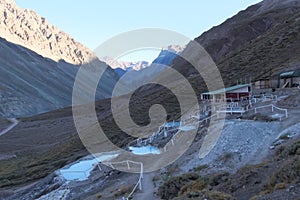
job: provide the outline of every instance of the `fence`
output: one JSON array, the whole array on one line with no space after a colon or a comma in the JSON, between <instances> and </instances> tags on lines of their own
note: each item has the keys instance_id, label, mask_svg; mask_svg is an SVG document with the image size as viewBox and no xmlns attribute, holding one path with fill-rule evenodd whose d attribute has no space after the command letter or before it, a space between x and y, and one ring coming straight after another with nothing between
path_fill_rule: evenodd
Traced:
<instances>
[{"instance_id":1,"label":"fence","mask_svg":"<svg viewBox=\"0 0 300 200\"><path fill-rule=\"evenodd\" d=\"M263 94L263 101L277 100L278 98L278 96L277 95L269 94Z\"/></svg>"},{"instance_id":2,"label":"fence","mask_svg":"<svg viewBox=\"0 0 300 200\"><path fill-rule=\"evenodd\" d=\"M158 131L153 133L151 136L145 139L139 138L135 140L134 140L127 144L128 148L130 146L138 145L137 146L143 145L147 145L147 143L152 142L153 142L154 139L159 137L163 135L165 136L163 137L167 137L169 133L168 132L174 131L178 129L176 125L175 127L175 121L169 123L174 124L172 126L168 127L166 127L166 124L159 126Z\"/></svg>"},{"instance_id":3,"label":"fence","mask_svg":"<svg viewBox=\"0 0 300 200\"><path fill-rule=\"evenodd\" d=\"M139 178L137 182L132 190L127 197L124 197L121 199L125 200L129 200L132 196L138 187L142 192L142 185L143 173L144 169L143 164L142 162L137 162L129 160L125 160L127 161L113 162L101 162L104 164L109 166L114 169L115 169L114 165L126 164L127 165L127 169L129 170L131 169L130 165L131 163L135 165L140 165L140 173ZM99 170L101 170L101 168L99 164L98 165Z\"/></svg>"},{"instance_id":4,"label":"fence","mask_svg":"<svg viewBox=\"0 0 300 200\"><path fill-rule=\"evenodd\" d=\"M176 142L177 138L179 138L181 134L185 132L186 131L178 131L170 140L170 142L169 142L165 145L163 149L164 149L165 153L167 150L167 146L170 145L174 146ZM214 114L206 118L199 120L195 121L193 124L189 124L192 125L196 123L200 123L199 124L204 122L205 123L206 123L207 125L208 121L212 120L212 118L217 116L217 114Z\"/></svg>"},{"instance_id":5,"label":"fence","mask_svg":"<svg viewBox=\"0 0 300 200\"><path fill-rule=\"evenodd\" d=\"M283 111L285 113L285 117L288 118L288 110L286 109L281 108L277 107L272 104L264 106L263 106L252 109L250 110L254 110L255 114L256 114L258 109L261 109L271 107L272 112L274 112L274 109L276 109L280 111ZM281 118L280 119L281 121Z\"/></svg>"}]
</instances>

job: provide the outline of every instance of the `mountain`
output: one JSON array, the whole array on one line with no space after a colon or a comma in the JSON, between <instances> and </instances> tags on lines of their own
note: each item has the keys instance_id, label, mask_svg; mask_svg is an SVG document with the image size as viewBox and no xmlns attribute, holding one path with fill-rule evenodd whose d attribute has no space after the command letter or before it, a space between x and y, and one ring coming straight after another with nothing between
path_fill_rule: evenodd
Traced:
<instances>
[{"instance_id":1,"label":"mountain","mask_svg":"<svg viewBox=\"0 0 300 200\"><path fill-rule=\"evenodd\" d=\"M175 45L169 45L169 46L162 48L162 49L159 55L152 63L166 65L170 65L172 63L173 59L177 57L177 55L181 53L184 50L185 46Z\"/></svg>"},{"instance_id":2,"label":"mountain","mask_svg":"<svg viewBox=\"0 0 300 200\"><path fill-rule=\"evenodd\" d=\"M194 40L199 43L205 48L217 65L221 73L223 79L226 85L231 85L241 78L250 77L254 80L266 77L282 71L289 70L289 66L299 66L299 61L296 49L300 47L298 38L299 24L300 2L296 0L281 1L277 0L265 0L255 5L251 6L219 25L207 31ZM196 91L201 91L206 90L204 82L200 80L198 74L188 62L177 56L173 62L172 66L187 77L195 76L193 80L195 85ZM186 49L182 52L187 54L192 50L188 44ZM195 60L197 60L197 55L195 54Z\"/></svg>"},{"instance_id":3,"label":"mountain","mask_svg":"<svg viewBox=\"0 0 300 200\"><path fill-rule=\"evenodd\" d=\"M117 68L113 70L119 75L117 76L122 77L126 72L126 70L124 70L121 68Z\"/></svg>"},{"instance_id":4,"label":"mountain","mask_svg":"<svg viewBox=\"0 0 300 200\"><path fill-rule=\"evenodd\" d=\"M102 78L96 98L101 99L110 97L112 89L119 77L113 70L104 63L97 59L96 55L90 50L77 42L67 34L61 31L47 22L45 18L41 17L33 11L19 8L12 0L0 0L0 81L0 115L6 117L12 117L27 116L71 105L72 90L77 71L80 67L85 66L107 69Z\"/></svg>"},{"instance_id":5,"label":"mountain","mask_svg":"<svg viewBox=\"0 0 300 200\"><path fill-rule=\"evenodd\" d=\"M107 56L99 59L101 60L107 64L112 68L115 69L119 68L125 71L135 70L138 71L145 68L149 66L149 63L146 61L139 61L135 62L127 61L119 61Z\"/></svg>"},{"instance_id":6,"label":"mountain","mask_svg":"<svg viewBox=\"0 0 300 200\"><path fill-rule=\"evenodd\" d=\"M243 130L238 125L237 137L227 139L229 153L233 150L233 154L218 154L218 161L205 165L198 166L185 175L181 175L182 171L188 171L191 163L196 163L198 158L198 150L203 141L202 137L207 136L204 125L199 131L191 147L184 156L179 157L179 162L162 169L153 177L146 175L146 180L154 180L155 187L160 184L167 186L165 190L168 194L174 192L176 199L194 199L201 198L234 199L231 195L239 199L251 199L250 195L255 199L295 199L290 196L299 197L299 139L290 138L289 135L281 135L280 140L289 140L287 145L274 147L267 159L259 161L255 156L260 157L269 147L266 142L252 143L252 135L243 134ZM120 182L134 186L136 182L132 183L132 176L113 170L92 173L89 181L70 185L70 190L65 190L66 186L62 186L62 190L56 190L60 185L53 181L57 179L56 175L51 176L47 175L86 154L75 130L71 107L32 117L20 119L20 124L10 133L2 136L3 143L0 147L5 159L1 162L0 179L1 186L11 186L2 194L4 198L10 195L17 195L9 199L19 199L25 197L37 198L52 191L62 193L62 196L70 199L87 198L94 199L116 194L122 195L132 190L124 187L124 193ZM218 67L226 84L230 85L240 78L246 75L256 78L267 77L272 73L287 70L292 66L296 68L300 67L300 15L298 1L284 1L266 0L239 13L219 26L208 31L196 39L210 52ZM54 71L44 75L44 67L38 76L33 75L29 78L36 79L45 79L39 75L49 76L56 72L57 67L70 73L63 61L57 63L52 60L45 64L45 58L32 51L18 45L2 40L0 47L1 62L12 62L4 56L11 58L10 52L4 50L9 49L19 60L6 67L7 72L4 77L1 70L1 85L2 78L8 76L5 85L0 87L0 91L9 90L8 94L12 93L19 88L10 88L22 73L31 74L32 68L28 63L28 72L14 65L27 60L52 66ZM134 120L138 122L149 118L149 108L155 104L163 105L170 120L180 118L175 109L180 110L172 93L166 89L157 85L141 88L135 97L130 103L134 109L131 113ZM107 137L112 138L113 143L125 147L132 140L121 131L114 121L110 107L110 98L96 102L96 113L101 124L107 131ZM206 88L199 74L195 73L190 64L177 57L172 62L171 66L181 72L193 86L198 94ZM247 165L236 172L232 172L232 168L250 152L254 154L253 162L263 162L256 165ZM288 111L293 113L293 117L281 122L266 122L272 126L278 123L284 123L286 127L298 120L299 110L293 108ZM232 148L231 142L236 140L243 141L247 146L249 142L258 148L254 151L248 151L243 148ZM266 138L278 136L268 130L268 125L258 129L258 133L266 134ZM125 97L119 97L117 106L122 107ZM201 56L194 52L193 57L195 61L201 61ZM172 84L177 87L182 87L181 83L175 80ZM9 71L13 66L15 70L22 70L17 74ZM24 193L15 187L22 183ZM188 53L191 49L189 44L182 53ZM149 187L144 187L144 194L150 194ZM299 127L287 132L295 135ZM44 176L48 176L36 184L32 184ZM222 171L215 171L219 163ZM243 117L239 120L233 123L243 123ZM63 82L59 82L57 87L63 87ZM167 77L166 81L172 81L172 77ZM229 174L225 170L225 166L229 167ZM288 196L277 195L285 192ZM102 181L109 176L110 181ZM166 195L166 199L171 199L170 195ZM195 176L195 172L204 174L199 175ZM19 83L20 91L24 90ZM24 187L25 182L30 187ZM183 95L186 88L182 88ZM298 94L294 99L299 99ZM249 130L249 125L244 128ZM23 195L32 194L36 196ZM283 90L277 93L282 94Z\"/></svg>"},{"instance_id":7,"label":"mountain","mask_svg":"<svg viewBox=\"0 0 300 200\"><path fill-rule=\"evenodd\" d=\"M125 82L127 87L131 89L128 90L134 90L141 85L143 85L147 83L165 70L172 62L174 58L182 52L185 47L178 45L170 45L166 47L163 47L159 55L158 56L150 65L139 70L132 70L132 68L124 68L126 69L116 68L115 70L120 76L120 77L124 75L126 72L126 77L121 81Z\"/></svg>"},{"instance_id":8,"label":"mountain","mask_svg":"<svg viewBox=\"0 0 300 200\"><path fill-rule=\"evenodd\" d=\"M213 59L217 61L221 59L229 52L239 49L249 44L250 41L258 37L271 30L272 28L285 23L286 20L298 12L300 4L299 0L289 0L285 1L275 0L265 0L242 11L237 14L220 25L211 29L195 39L198 42L206 49Z\"/></svg>"},{"instance_id":9,"label":"mountain","mask_svg":"<svg viewBox=\"0 0 300 200\"><path fill-rule=\"evenodd\" d=\"M81 64L86 63L95 58L94 53L90 50L74 40L71 36L52 25L43 17L40 16L32 10L22 9L17 6L13 0L0 0L1 7L0 8L0 27L1 37L13 43L21 45L43 56L51 59L55 61L58 61L62 59L71 64Z\"/></svg>"},{"instance_id":10,"label":"mountain","mask_svg":"<svg viewBox=\"0 0 300 200\"><path fill-rule=\"evenodd\" d=\"M120 77L124 75L125 73L133 70L135 71L139 71L139 73L131 72L136 75L140 74L138 78L144 79L142 74L148 74L149 77L153 76L157 73L153 72L153 73L150 71L159 71L150 67L153 67L153 64L170 65L175 57L181 52L184 50L185 46L175 45L170 45L166 47L163 47L160 53L157 58L152 61L152 63L146 62L148 61L139 61L135 62L123 61L116 60L110 57L106 56L99 59L106 63L110 66L118 73ZM147 71L147 73L144 72Z\"/></svg>"}]
</instances>

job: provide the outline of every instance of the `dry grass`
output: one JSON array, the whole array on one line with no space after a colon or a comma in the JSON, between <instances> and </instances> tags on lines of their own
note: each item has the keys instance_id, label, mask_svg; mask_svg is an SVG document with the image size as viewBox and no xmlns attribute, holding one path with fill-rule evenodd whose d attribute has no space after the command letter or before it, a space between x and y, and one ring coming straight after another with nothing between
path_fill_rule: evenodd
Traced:
<instances>
[{"instance_id":1,"label":"dry grass","mask_svg":"<svg viewBox=\"0 0 300 200\"><path fill-rule=\"evenodd\" d=\"M79 138L70 140L66 143L62 143L52 148L47 151L40 153L37 152L20 156L8 160L4 160L0 161L0 188L3 187L17 185L31 182L44 177L50 174L56 169L58 169L86 154Z\"/></svg>"}]
</instances>

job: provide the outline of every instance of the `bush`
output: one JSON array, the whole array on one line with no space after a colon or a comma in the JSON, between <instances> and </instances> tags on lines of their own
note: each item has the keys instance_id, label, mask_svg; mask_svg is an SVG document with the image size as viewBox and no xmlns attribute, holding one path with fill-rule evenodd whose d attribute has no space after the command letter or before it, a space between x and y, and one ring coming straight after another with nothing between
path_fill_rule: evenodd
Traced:
<instances>
[{"instance_id":1,"label":"bush","mask_svg":"<svg viewBox=\"0 0 300 200\"><path fill-rule=\"evenodd\" d=\"M288 134L289 136L288 132L287 134L281 135L279 138L279 139L284 140L288 140L289 138Z\"/></svg>"},{"instance_id":2,"label":"bush","mask_svg":"<svg viewBox=\"0 0 300 200\"><path fill-rule=\"evenodd\" d=\"M198 179L199 177L199 175L195 173L188 173L181 175L182 176L173 177L166 181L163 185L159 187L158 191L158 195L162 198L160 199L171 199L178 196L178 194L182 187Z\"/></svg>"},{"instance_id":3,"label":"bush","mask_svg":"<svg viewBox=\"0 0 300 200\"><path fill-rule=\"evenodd\" d=\"M131 186L123 186L113 195L116 197L122 196L126 194L128 194L132 191L133 187Z\"/></svg>"},{"instance_id":4,"label":"bush","mask_svg":"<svg viewBox=\"0 0 300 200\"><path fill-rule=\"evenodd\" d=\"M216 186L222 183L227 181L228 179L229 173L227 172L223 172L225 173L219 173L212 175L211 179L210 177L209 185L214 186Z\"/></svg>"},{"instance_id":5,"label":"bush","mask_svg":"<svg viewBox=\"0 0 300 200\"><path fill-rule=\"evenodd\" d=\"M284 183L280 183L276 184L274 189L277 190L285 189L286 188L286 184Z\"/></svg>"},{"instance_id":6,"label":"bush","mask_svg":"<svg viewBox=\"0 0 300 200\"><path fill-rule=\"evenodd\" d=\"M217 191L211 190L213 191L206 190L202 190L200 191L195 191L188 193L183 196L181 196L177 198L175 198L175 200L179 200L194 199L201 199L218 200L233 200L237 199L228 194Z\"/></svg>"},{"instance_id":7,"label":"bush","mask_svg":"<svg viewBox=\"0 0 300 200\"><path fill-rule=\"evenodd\" d=\"M201 177L199 178L195 181L194 181L190 184L182 187L178 194L180 195L178 196L182 195L186 195L184 194L200 191L206 188L208 184L208 178L205 178Z\"/></svg>"}]
</instances>

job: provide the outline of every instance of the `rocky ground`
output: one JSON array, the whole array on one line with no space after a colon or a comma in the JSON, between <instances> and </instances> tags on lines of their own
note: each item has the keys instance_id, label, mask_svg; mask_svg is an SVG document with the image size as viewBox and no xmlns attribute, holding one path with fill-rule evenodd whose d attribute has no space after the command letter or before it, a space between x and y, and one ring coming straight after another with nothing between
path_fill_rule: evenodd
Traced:
<instances>
[{"instance_id":1,"label":"rocky ground","mask_svg":"<svg viewBox=\"0 0 300 200\"><path fill-rule=\"evenodd\" d=\"M261 194L259 193L265 191L260 184L255 188L256 185L251 182L244 182L245 177L252 177L253 173L248 171L254 167L258 174L266 173L266 177L273 175L267 170L264 171L261 167L267 165L272 160L277 151L287 144L294 145L293 141L298 138L300 125L298 117L300 113L299 109L289 110L289 118L280 121L271 117L274 113L268 111L263 114L257 114L249 113L243 116L238 115L230 116L226 119L223 131L216 145L205 159L199 159L199 149L203 142L203 138L207 133L207 126L199 128L198 133L189 149L180 158L170 165L152 173L145 173L142 181L143 189L142 191L137 190L133 195L133 199L165 199L164 195L167 194L171 198L178 196L179 199L186 195L191 195L187 192L182 191L180 196L176 189L174 194L172 189L166 189L171 193L166 193L163 188L168 187L170 183L180 177L180 180L184 180L187 185L191 184L191 180L200 180L201 177L214 177L219 184L210 184L205 187L209 191L201 190L196 196L200 198L199 195L207 196L212 195L210 190L215 191L214 195L231 195L239 199L243 199L242 194L247 192L249 198L259 194L264 195L265 199L271 199L275 196L291 199L298 195L299 188L295 182L284 184L284 189L271 191ZM120 199L129 195L138 180L139 175L121 172L101 164L102 172L97 167L93 170L91 175L88 180L82 181L74 181L68 182L60 177L57 172L50 174L45 178L37 182L33 181L20 187L8 188L6 187L0 190L0 198L5 199L79 199ZM51 118L40 116L40 120L44 123L55 125L51 123ZM38 126L42 128L39 123L34 121L25 125L32 127ZM280 168L281 161L271 163L269 169L273 169L273 165ZM18 132L24 128L25 124L23 122L14 129ZM232 192L226 187L224 185L225 183L233 186ZM62 121L72 120L62 114ZM3 138L15 136L14 132ZM68 137L67 132L59 137ZM284 98L278 104L282 101L287 102L289 98ZM7 126L7 122L4 120L0 122ZM178 188L184 190L179 183ZM267 102L264 104L275 103L277 102ZM198 175L190 175L195 172ZM242 188L237 184L243 184ZM183 197L188 200L191 197ZM71 161L64 160L64 163ZM275 187L280 188L280 184ZM227 183L230 178L231 182Z\"/></svg>"}]
</instances>

